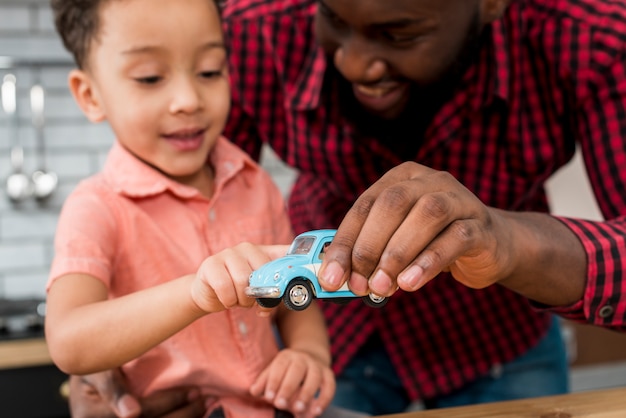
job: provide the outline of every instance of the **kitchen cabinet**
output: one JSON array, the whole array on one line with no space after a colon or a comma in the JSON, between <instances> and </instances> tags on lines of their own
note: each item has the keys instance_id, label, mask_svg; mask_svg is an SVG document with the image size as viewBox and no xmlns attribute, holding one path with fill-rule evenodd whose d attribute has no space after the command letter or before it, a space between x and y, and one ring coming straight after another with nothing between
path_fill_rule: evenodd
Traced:
<instances>
[{"instance_id":1,"label":"kitchen cabinet","mask_svg":"<svg viewBox=\"0 0 626 418\"><path fill-rule=\"evenodd\" d=\"M44 338L40 336L35 338L0 340L0 416L15 418L70 418L68 403L60 391L68 377L54 366L49 356Z\"/></svg>"}]
</instances>

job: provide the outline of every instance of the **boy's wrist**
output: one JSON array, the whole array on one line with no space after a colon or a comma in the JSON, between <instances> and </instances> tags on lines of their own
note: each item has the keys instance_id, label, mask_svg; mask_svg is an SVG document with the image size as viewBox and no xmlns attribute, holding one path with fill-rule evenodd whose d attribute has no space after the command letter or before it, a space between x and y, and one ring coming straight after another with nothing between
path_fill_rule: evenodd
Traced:
<instances>
[{"instance_id":1,"label":"boy's wrist","mask_svg":"<svg viewBox=\"0 0 626 418\"><path fill-rule=\"evenodd\" d=\"M323 365L330 368L331 366L331 357L330 353L328 349L321 348L317 349L314 348L309 345L305 347L288 347L291 349L308 355Z\"/></svg>"},{"instance_id":2,"label":"boy's wrist","mask_svg":"<svg viewBox=\"0 0 626 418\"><path fill-rule=\"evenodd\" d=\"M209 312L202 308L202 305L196 300L199 296L198 293L202 294L202 290L197 288L198 286L195 275L189 275L182 279L188 283L189 287L189 299L190 299L189 303L190 307L193 311L197 312L198 316L202 316L207 314L211 312Z\"/></svg>"}]
</instances>

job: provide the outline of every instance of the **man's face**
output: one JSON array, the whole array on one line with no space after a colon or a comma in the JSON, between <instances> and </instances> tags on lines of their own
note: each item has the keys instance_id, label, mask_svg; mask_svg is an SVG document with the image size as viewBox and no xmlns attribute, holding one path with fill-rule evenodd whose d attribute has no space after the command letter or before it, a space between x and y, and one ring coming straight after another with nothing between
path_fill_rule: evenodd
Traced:
<instances>
[{"instance_id":1,"label":"man's face","mask_svg":"<svg viewBox=\"0 0 626 418\"><path fill-rule=\"evenodd\" d=\"M322 47L333 61L336 68L351 85L356 100L369 112L386 119L392 119L398 116L408 103L410 94L419 94L419 91L434 86L456 69L460 60L474 44L483 26L480 0L319 0L316 18L316 33Z\"/></svg>"}]
</instances>

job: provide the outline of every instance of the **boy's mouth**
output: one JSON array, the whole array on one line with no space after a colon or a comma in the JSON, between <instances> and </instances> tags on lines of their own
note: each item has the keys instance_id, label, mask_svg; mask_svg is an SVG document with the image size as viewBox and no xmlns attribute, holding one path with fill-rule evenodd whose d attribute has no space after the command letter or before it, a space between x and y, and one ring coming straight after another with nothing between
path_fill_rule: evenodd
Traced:
<instances>
[{"instance_id":1,"label":"boy's mouth","mask_svg":"<svg viewBox=\"0 0 626 418\"><path fill-rule=\"evenodd\" d=\"M200 148L204 141L204 129L195 129L193 130L183 130L163 135L163 138L175 148L180 151L194 151Z\"/></svg>"}]
</instances>

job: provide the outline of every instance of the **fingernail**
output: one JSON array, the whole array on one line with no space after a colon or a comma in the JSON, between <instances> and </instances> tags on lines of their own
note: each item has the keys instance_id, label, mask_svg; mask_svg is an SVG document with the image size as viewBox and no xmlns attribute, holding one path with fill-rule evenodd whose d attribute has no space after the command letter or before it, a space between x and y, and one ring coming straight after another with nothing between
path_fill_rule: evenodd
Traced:
<instances>
[{"instance_id":1,"label":"fingernail","mask_svg":"<svg viewBox=\"0 0 626 418\"><path fill-rule=\"evenodd\" d=\"M272 401L274 399L275 395L275 393L271 391L267 391L264 396L268 401Z\"/></svg>"},{"instance_id":2,"label":"fingernail","mask_svg":"<svg viewBox=\"0 0 626 418\"><path fill-rule=\"evenodd\" d=\"M125 394L120 397L118 401L118 405L119 411L122 416L136 416L140 411L140 407L135 399L131 395Z\"/></svg>"},{"instance_id":3,"label":"fingernail","mask_svg":"<svg viewBox=\"0 0 626 418\"><path fill-rule=\"evenodd\" d=\"M270 311L259 309L256 313L258 317L269 317L270 315Z\"/></svg>"},{"instance_id":4,"label":"fingernail","mask_svg":"<svg viewBox=\"0 0 626 418\"><path fill-rule=\"evenodd\" d=\"M363 275L353 272L352 271L349 283L349 287L352 292L358 295L366 295L369 291L369 286L368 281Z\"/></svg>"},{"instance_id":5,"label":"fingernail","mask_svg":"<svg viewBox=\"0 0 626 418\"><path fill-rule=\"evenodd\" d=\"M398 284L403 290L412 291L416 290L423 285L423 269L417 265L413 265L398 275Z\"/></svg>"},{"instance_id":6,"label":"fingernail","mask_svg":"<svg viewBox=\"0 0 626 418\"><path fill-rule=\"evenodd\" d=\"M275 403L275 407L282 410L287 409L288 405L287 400L283 398L278 398Z\"/></svg>"},{"instance_id":7,"label":"fingernail","mask_svg":"<svg viewBox=\"0 0 626 418\"><path fill-rule=\"evenodd\" d=\"M392 281L390 277L383 271L380 268L370 280L369 286L371 290L375 293L380 295L384 295L388 294L392 287Z\"/></svg>"},{"instance_id":8,"label":"fingernail","mask_svg":"<svg viewBox=\"0 0 626 418\"><path fill-rule=\"evenodd\" d=\"M294 409L298 412L300 412L304 411L306 406L305 406L304 402L300 401L297 401L294 406Z\"/></svg>"},{"instance_id":9,"label":"fingernail","mask_svg":"<svg viewBox=\"0 0 626 418\"><path fill-rule=\"evenodd\" d=\"M325 270L324 270L322 279L329 285L334 287L339 285L343 277L344 273L343 269L341 267L337 262L334 261L327 265Z\"/></svg>"}]
</instances>

